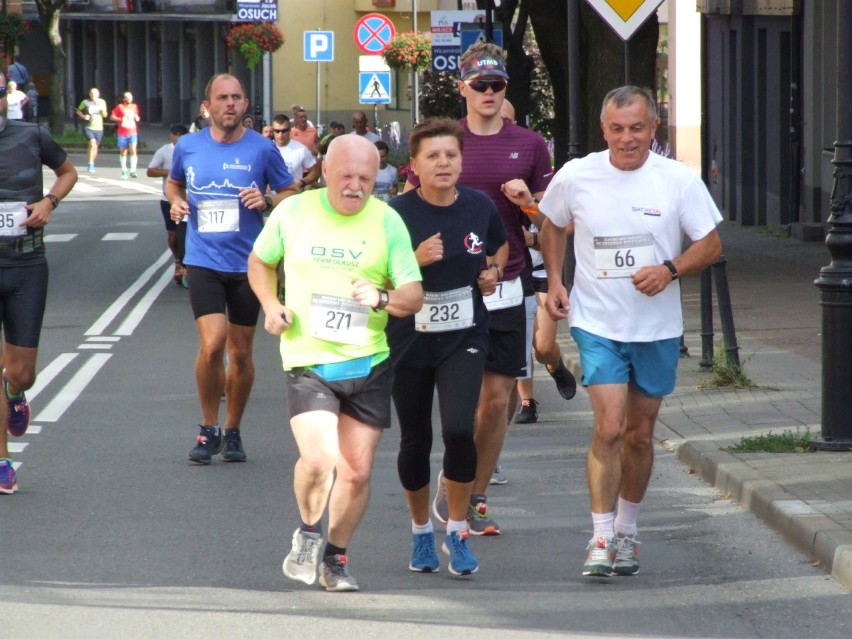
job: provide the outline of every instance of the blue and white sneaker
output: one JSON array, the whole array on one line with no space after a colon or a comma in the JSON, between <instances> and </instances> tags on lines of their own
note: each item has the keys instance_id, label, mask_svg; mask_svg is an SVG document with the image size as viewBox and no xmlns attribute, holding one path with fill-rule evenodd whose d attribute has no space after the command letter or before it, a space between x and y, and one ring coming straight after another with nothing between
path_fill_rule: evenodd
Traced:
<instances>
[{"instance_id":1,"label":"blue and white sneaker","mask_svg":"<svg viewBox=\"0 0 852 639\"><path fill-rule=\"evenodd\" d=\"M449 566L449 570L452 574L461 576L466 575L470 575L478 571L478 561L470 549L468 542L469 534L467 530L461 531L454 531L446 535L444 542L442 546L442 551L450 557Z\"/></svg>"},{"instance_id":2,"label":"blue and white sneaker","mask_svg":"<svg viewBox=\"0 0 852 639\"><path fill-rule=\"evenodd\" d=\"M413 534L412 547L412 557L409 566L409 570L415 572L431 573L439 571L439 562L436 550L434 531L429 533Z\"/></svg>"},{"instance_id":3,"label":"blue and white sneaker","mask_svg":"<svg viewBox=\"0 0 852 639\"><path fill-rule=\"evenodd\" d=\"M16 476L11 459L7 458L0 458L0 494L12 494L16 492L18 487Z\"/></svg>"}]
</instances>

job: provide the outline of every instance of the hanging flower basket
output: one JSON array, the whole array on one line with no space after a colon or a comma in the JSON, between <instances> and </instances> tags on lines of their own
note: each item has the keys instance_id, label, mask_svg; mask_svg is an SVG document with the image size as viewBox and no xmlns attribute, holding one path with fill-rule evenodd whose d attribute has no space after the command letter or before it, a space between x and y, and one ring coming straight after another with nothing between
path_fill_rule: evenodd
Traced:
<instances>
[{"instance_id":1,"label":"hanging flower basket","mask_svg":"<svg viewBox=\"0 0 852 639\"><path fill-rule=\"evenodd\" d=\"M0 15L0 47L2 47L7 57L11 58L22 36L29 32L29 22L22 19L17 15L5 13L5 9Z\"/></svg>"},{"instance_id":2,"label":"hanging flower basket","mask_svg":"<svg viewBox=\"0 0 852 639\"><path fill-rule=\"evenodd\" d=\"M387 65L392 69L408 71L423 71L429 69L432 63L431 37L429 33L420 33L408 32L399 34L392 38L381 54Z\"/></svg>"},{"instance_id":3,"label":"hanging flower basket","mask_svg":"<svg viewBox=\"0 0 852 639\"><path fill-rule=\"evenodd\" d=\"M232 27L227 37L227 44L229 49L238 53L243 56L249 69L253 70L260 61L265 52L276 52L285 42L284 36L275 24L267 22L247 23Z\"/></svg>"}]
</instances>

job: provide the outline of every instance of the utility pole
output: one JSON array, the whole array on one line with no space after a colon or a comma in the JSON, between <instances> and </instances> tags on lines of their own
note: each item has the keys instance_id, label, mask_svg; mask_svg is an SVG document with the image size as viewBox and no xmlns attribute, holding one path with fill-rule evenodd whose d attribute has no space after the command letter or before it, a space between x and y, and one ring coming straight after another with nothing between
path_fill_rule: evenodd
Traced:
<instances>
[{"instance_id":1,"label":"utility pole","mask_svg":"<svg viewBox=\"0 0 852 639\"><path fill-rule=\"evenodd\" d=\"M821 291L822 321L822 407L821 434L813 438L810 444L819 450L846 451L852 449L852 332L852 48L847 40L852 37L852 2L837 2L836 139L834 143L834 176L830 203L829 230L825 241L831 257L831 264L822 268L815 284Z\"/></svg>"}]
</instances>

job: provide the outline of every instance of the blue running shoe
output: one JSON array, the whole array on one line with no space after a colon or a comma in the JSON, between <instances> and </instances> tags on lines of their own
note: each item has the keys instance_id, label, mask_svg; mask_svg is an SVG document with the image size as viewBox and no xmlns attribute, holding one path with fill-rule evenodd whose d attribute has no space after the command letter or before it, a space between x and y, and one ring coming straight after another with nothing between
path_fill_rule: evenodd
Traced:
<instances>
[{"instance_id":1,"label":"blue running shoe","mask_svg":"<svg viewBox=\"0 0 852 639\"><path fill-rule=\"evenodd\" d=\"M18 487L16 478L16 474L13 467L12 460L7 458L0 458L0 494L12 494L16 492Z\"/></svg>"},{"instance_id":2,"label":"blue running shoe","mask_svg":"<svg viewBox=\"0 0 852 639\"><path fill-rule=\"evenodd\" d=\"M246 455L242 445L240 432L240 428L226 428L224 431L224 449L222 452L223 461L230 462L246 462Z\"/></svg>"},{"instance_id":3,"label":"blue running shoe","mask_svg":"<svg viewBox=\"0 0 852 639\"><path fill-rule=\"evenodd\" d=\"M447 534L442 547L443 552L450 557L449 566L449 570L452 574L461 576L473 574L478 571L478 561L470 549L468 542L469 534L467 530L455 531Z\"/></svg>"},{"instance_id":4,"label":"blue running shoe","mask_svg":"<svg viewBox=\"0 0 852 639\"><path fill-rule=\"evenodd\" d=\"M211 463L213 455L217 454L222 450L223 440L221 430L215 426L200 426L200 433L197 437L196 446L189 452L188 459L193 462L207 465Z\"/></svg>"},{"instance_id":5,"label":"blue running shoe","mask_svg":"<svg viewBox=\"0 0 852 639\"><path fill-rule=\"evenodd\" d=\"M434 531L429 533L413 534L412 551L412 557L409 566L409 570L415 572L431 573L439 571L439 562L436 550Z\"/></svg>"},{"instance_id":6,"label":"blue running shoe","mask_svg":"<svg viewBox=\"0 0 852 639\"><path fill-rule=\"evenodd\" d=\"M28 428L31 417L31 410L24 393L20 393L17 397L10 397L8 389L8 379L4 368L3 375L3 387L5 394L8 410L8 433L16 437L19 437L25 434Z\"/></svg>"}]
</instances>

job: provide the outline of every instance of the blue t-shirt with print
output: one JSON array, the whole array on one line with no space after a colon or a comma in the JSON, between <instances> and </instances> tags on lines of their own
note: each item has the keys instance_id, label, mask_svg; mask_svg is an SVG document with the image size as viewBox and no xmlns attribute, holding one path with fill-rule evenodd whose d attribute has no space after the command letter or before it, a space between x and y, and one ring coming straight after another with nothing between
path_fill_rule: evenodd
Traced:
<instances>
[{"instance_id":1,"label":"blue t-shirt with print","mask_svg":"<svg viewBox=\"0 0 852 639\"><path fill-rule=\"evenodd\" d=\"M187 229L185 264L224 272L247 273L247 260L255 240L263 225L264 211L248 209L240 202L239 191L245 188L256 188L265 193L267 185L275 192L290 185L293 179L274 143L252 130L247 130L240 140L230 143L219 143L212 138L210 127L192 134L181 136L175 147L170 174L170 178L185 185L187 198L191 212ZM199 228L199 205L202 209L202 224ZM228 211L238 211L238 215L229 215Z\"/></svg>"}]
</instances>

